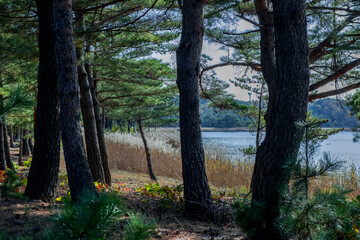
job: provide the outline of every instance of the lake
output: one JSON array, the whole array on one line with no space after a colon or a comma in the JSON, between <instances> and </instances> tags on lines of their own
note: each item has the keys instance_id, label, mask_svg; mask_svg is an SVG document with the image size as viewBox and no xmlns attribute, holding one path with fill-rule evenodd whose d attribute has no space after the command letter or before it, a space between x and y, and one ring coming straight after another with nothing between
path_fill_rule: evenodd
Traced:
<instances>
[{"instance_id":1,"label":"lake","mask_svg":"<svg viewBox=\"0 0 360 240\"><path fill-rule=\"evenodd\" d=\"M243 155L241 150L251 145L255 146L255 133L245 132L202 132L203 141L205 146L206 152L214 154L218 153L229 157L235 160L238 159L242 159ZM359 168L360 168L360 143L354 143L352 140L353 132L341 132L331 136L327 139L322 142L319 149L320 153L324 152L328 152L333 159L337 159L341 161L344 161L346 166L353 164Z\"/></svg>"}]
</instances>

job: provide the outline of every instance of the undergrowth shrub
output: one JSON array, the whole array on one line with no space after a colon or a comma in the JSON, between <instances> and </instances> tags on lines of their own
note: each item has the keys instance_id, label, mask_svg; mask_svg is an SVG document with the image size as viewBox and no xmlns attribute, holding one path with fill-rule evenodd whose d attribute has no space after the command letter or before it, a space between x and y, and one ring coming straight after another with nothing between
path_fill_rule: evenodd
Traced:
<instances>
[{"instance_id":1,"label":"undergrowth shrub","mask_svg":"<svg viewBox=\"0 0 360 240\"><path fill-rule=\"evenodd\" d=\"M124 223L124 219L129 213L120 197L115 193L102 191L99 196L93 195L83 195L77 203L73 203L70 198L66 198L62 199L64 203L64 209L55 217L55 224L52 230L45 234L44 238L52 240L79 239L107 239L111 236L112 232L111 226L116 223L118 225ZM135 217L129 218L128 223L139 227L126 230L126 235L131 235L131 230L137 231L141 237L136 239L145 239L152 234L154 224L149 224L139 216ZM133 220L138 222L132 223Z\"/></svg>"},{"instance_id":2,"label":"undergrowth shrub","mask_svg":"<svg viewBox=\"0 0 360 240\"><path fill-rule=\"evenodd\" d=\"M183 190L183 186L182 184L175 186L160 186L159 183L148 183L142 188L138 189L139 192L144 196L151 197L155 197L160 199L161 207L165 208L169 208L175 204L178 203L178 204L182 204L184 203Z\"/></svg>"},{"instance_id":3,"label":"undergrowth shrub","mask_svg":"<svg viewBox=\"0 0 360 240\"><path fill-rule=\"evenodd\" d=\"M137 214L130 214L130 215L127 221L127 224L123 232L123 239L126 240L138 240L147 239L151 237L154 233L157 226L155 222L153 221L146 221L144 216Z\"/></svg>"},{"instance_id":4,"label":"undergrowth shrub","mask_svg":"<svg viewBox=\"0 0 360 240\"><path fill-rule=\"evenodd\" d=\"M21 194L24 192L26 183L27 183L27 179L22 177L22 175L17 173L16 171L9 169L5 170L7 171L0 171L0 195L1 195L14 198L23 198L25 197Z\"/></svg>"}]
</instances>

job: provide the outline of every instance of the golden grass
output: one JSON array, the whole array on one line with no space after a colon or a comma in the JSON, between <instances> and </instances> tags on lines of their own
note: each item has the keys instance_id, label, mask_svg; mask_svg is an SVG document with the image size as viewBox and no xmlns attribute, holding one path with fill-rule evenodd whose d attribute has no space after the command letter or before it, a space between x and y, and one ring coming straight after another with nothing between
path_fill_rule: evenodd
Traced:
<instances>
[{"instance_id":1,"label":"golden grass","mask_svg":"<svg viewBox=\"0 0 360 240\"><path fill-rule=\"evenodd\" d=\"M225 159L218 155L214 157L206 156L205 160L207 176L211 186L214 190L229 189L239 192L244 193L249 191L253 169L253 162L249 160L233 161L229 159ZM114 178L118 178L119 172L121 176L131 176L136 179L134 176L141 176L141 185L152 180L147 176L148 172L146 158L143 146L119 141L113 141L107 138L106 143L110 169ZM181 159L179 151L180 144L174 140L170 145L175 151L166 151L155 147L150 149L154 171L159 180L159 183L167 185L180 184L182 180L182 172ZM317 189L328 190L338 186L342 188L354 190L349 194L354 197L360 194L360 174L355 167L350 167L349 169L336 173L320 177L310 182L310 194L314 193ZM62 159L61 164L61 168L66 168Z\"/></svg>"},{"instance_id":2,"label":"golden grass","mask_svg":"<svg viewBox=\"0 0 360 240\"><path fill-rule=\"evenodd\" d=\"M253 166L251 162L241 162L235 163L229 160L225 160L220 158L214 158L206 157L206 169L209 182L216 187L237 188L241 187L248 189L250 184ZM141 173L148 173L145 153L143 147L128 144L120 142L115 142L108 140L106 141L110 169ZM150 149L154 171L157 176L169 177L181 180L182 178L182 171L180 154L166 152L156 149Z\"/></svg>"}]
</instances>

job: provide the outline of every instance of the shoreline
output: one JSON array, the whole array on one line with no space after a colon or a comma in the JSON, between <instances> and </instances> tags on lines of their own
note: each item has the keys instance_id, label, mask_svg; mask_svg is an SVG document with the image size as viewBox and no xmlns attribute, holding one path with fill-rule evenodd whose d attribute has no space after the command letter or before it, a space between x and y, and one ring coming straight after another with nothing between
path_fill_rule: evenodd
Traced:
<instances>
[{"instance_id":1,"label":"shoreline","mask_svg":"<svg viewBox=\"0 0 360 240\"><path fill-rule=\"evenodd\" d=\"M205 132L255 132L253 131L246 127L234 128L214 128L204 127L200 129L202 130L200 131ZM349 128L343 128L342 132L353 132L354 130L355 129ZM324 129L329 130L334 128L321 128ZM357 130L356 128L356 132L358 132L360 131L359 127ZM265 132L265 130L262 130L262 132Z\"/></svg>"}]
</instances>

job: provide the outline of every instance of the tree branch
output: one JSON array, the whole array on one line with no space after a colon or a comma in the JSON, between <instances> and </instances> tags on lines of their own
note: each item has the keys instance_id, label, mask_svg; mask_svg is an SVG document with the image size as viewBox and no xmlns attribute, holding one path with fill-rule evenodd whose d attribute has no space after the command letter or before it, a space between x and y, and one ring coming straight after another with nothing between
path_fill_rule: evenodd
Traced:
<instances>
[{"instance_id":1,"label":"tree branch","mask_svg":"<svg viewBox=\"0 0 360 240\"><path fill-rule=\"evenodd\" d=\"M325 92L315 94L311 95L309 95L308 101L311 102L314 100L323 98L340 94L356 89L360 87L360 82L358 83L352 84L347 86L343 88L333 90Z\"/></svg>"},{"instance_id":2,"label":"tree branch","mask_svg":"<svg viewBox=\"0 0 360 240\"><path fill-rule=\"evenodd\" d=\"M311 85L310 84L309 91L313 91L329 83L342 76L349 71L354 68L360 65L360 59L357 59L344 66L340 69L331 75L322 80Z\"/></svg>"},{"instance_id":3,"label":"tree branch","mask_svg":"<svg viewBox=\"0 0 360 240\"><path fill-rule=\"evenodd\" d=\"M335 29L331 32L329 33L328 37L321 42L310 52L309 57L309 63L311 64L318 60L318 55L320 55L325 48L329 46L331 42L337 34L341 31L350 23L357 17L360 15L358 14L355 14L351 15L345 20Z\"/></svg>"}]
</instances>

